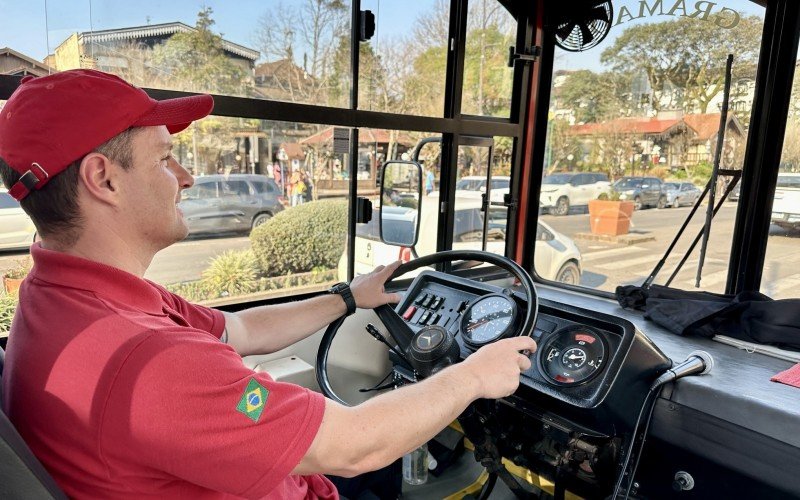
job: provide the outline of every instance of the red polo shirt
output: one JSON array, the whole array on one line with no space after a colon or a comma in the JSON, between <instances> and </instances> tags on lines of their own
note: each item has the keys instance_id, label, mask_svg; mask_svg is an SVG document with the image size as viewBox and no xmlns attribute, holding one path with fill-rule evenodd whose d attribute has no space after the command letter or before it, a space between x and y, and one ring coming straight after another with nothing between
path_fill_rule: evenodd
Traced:
<instances>
[{"instance_id":1,"label":"red polo shirt","mask_svg":"<svg viewBox=\"0 0 800 500\"><path fill-rule=\"evenodd\" d=\"M70 497L127 498L337 498L336 489L323 476L289 476L316 436L324 411L324 397L298 386L273 381L267 374L250 371L231 347L218 341L225 325L222 312L191 304L155 284L109 266L41 248L37 243L31 250L35 265L20 292L20 303L11 328L3 377L4 409L31 449Z\"/></svg>"}]
</instances>

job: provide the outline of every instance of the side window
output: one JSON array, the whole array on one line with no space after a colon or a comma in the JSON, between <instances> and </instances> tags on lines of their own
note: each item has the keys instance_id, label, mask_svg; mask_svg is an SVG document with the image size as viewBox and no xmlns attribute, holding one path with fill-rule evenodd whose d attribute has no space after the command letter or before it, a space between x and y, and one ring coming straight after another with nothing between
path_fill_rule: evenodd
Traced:
<instances>
[{"instance_id":1,"label":"side window","mask_svg":"<svg viewBox=\"0 0 800 500\"><path fill-rule=\"evenodd\" d=\"M218 197L218 182L206 182L204 183L195 185L192 189L197 189L197 194L195 199L210 199Z\"/></svg>"},{"instance_id":2,"label":"side window","mask_svg":"<svg viewBox=\"0 0 800 500\"><path fill-rule=\"evenodd\" d=\"M479 208L472 208L474 209L456 210L455 217L453 241L457 242L476 241L480 242L482 238L483 223L483 219Z\"/></svg>"},{"instance_id":3,"label":"side window","mask_svg":"<svg viewBox=\"0 0 800 500\"><path fill-rule=\"evenodd\" d=\"M265 181L253 181L252 183L257 193L272 193L276 191L276 187L269 182Z\"/></svg>"},{"instance_id":4,"label":"side window","mask_svg":"<svg viewBox=\"0 0 800 500\"><path fill-rule=\"evenodd\" d=\"M252 194L250 187L247 182L243 181L223 181L223 195L229 195L248 196Z\"/></svg>"}]
</instances>

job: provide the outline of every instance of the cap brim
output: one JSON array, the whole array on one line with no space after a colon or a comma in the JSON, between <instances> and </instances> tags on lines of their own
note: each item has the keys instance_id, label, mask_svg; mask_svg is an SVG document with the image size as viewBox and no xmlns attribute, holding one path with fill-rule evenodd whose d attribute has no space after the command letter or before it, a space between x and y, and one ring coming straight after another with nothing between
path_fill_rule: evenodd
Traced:
<instances>
[{"instance_id":1,"label":"cap brim","mask_svg":"<svg viewBox=\"0 0 800 500\"><path fill-rule=\"evenodd\" d=\"M212 111L214 103L211 95L194 95L185 97L156 101L156 105L144 116L138 120L132 126L166 126L170 133L174 134L185 129L194 121L205 117Z\"/></svg>"}]
</instances>

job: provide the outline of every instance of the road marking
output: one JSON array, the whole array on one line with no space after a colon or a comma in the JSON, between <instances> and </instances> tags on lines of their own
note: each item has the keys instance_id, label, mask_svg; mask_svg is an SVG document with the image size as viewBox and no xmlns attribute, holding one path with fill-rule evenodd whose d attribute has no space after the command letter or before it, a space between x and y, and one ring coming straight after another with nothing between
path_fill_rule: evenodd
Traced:
<instances>
[{"instance_id":1,"label":"road marking","mask_svg":"<svg viewBox=\"0 0 800 500\"><path fill-rule=\"evenodd\" d=\"M727 282L728 272L727 268L722 270L707 274L703 274L701 277L701 287L707 289ZM694 286L696 282L696 278L694 277L690 279L684 280L684 283ZM696 276L696 267L693 271Z\"/></svg>"},{"instance_id":2,"label":"road marking","mask_svg":"<svg viewBox=\"0 0 800 500\"><path fill-rule=\"evenodd\" d=\"M762 283L762 292L767 295L774 298L776 295L780 295L787 291L792 291L792 296L797 296L800 292L800 273L778 278L776 281L766 283Z\"/></svg>"},{"instance_id":3,"label":"road marking","mask_svg":"<svg viewBox=\"0 0 800 500\"><path fill-rule=\"evenodd\" d=\"M582 254L582 261L590 261L599 259L610 256L614 256L622 254L632 253L636 253L640 251L647 250L641 247L631 246L622 247L599 251Z\"/></svg>"},{"instance_id":4,"label":"road marking","mask_svg":"<svg viewBox=\"0 0 800 500\"><path fill-rule=\"evenodd\" d=\"M635 259L627 259L610 263L597 265L593 267L605 270L619 270L636 266L641 266L647 264L655 265L658 261L660 257L652 254Z\"/></svg>"}]
</instances>

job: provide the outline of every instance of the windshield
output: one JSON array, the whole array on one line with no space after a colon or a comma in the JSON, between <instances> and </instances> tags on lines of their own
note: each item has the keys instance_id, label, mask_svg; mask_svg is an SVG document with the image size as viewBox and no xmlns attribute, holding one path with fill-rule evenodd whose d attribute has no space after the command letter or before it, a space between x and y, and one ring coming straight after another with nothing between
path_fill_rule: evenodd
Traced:
<instances>
[{"instance_id":1,"label":"windshield","mask_svg":"<svg viewBox=\"0 0 800 500\"><path fill-rule=\"evenodd\" d=\"M742 168L748 136L766 7L747 0L720 0L713 2L690 2L661 2L634 0L614 0L611 31L601 40L568 52L555 44L543 168L543 184L568 184L568 174L581 176L578 183L540 192L541 220L573 242L580 252L580 286L613 293L619 285L642 285L662 258L710 180L721 126L727 54L734 54L731 83L719 168L724 172ZM713 220L699 285L702 291L725 292L738 201L723 202ZM681 260L705 222L705 198L701 210L697 210L653 283L688 289L696 287L701 245L696 246L682 265ZM789 197L784 197L786 209L774 209L787 228L792 224ZM716 198L718 202L732 176L723 175L717 180ZM584 176L594 179L604 175L614 188L585 182ZM787 129L787 144L795 143L799 128ZM786 171L797 171L799 163L785 159ZM536 263L536 271L542 276L549 263ZM613 201L615 205L593 203L599 198ZM683 183L697 185L700 190L684 187Z\"/></svg>"},{"instance_id":2,"label":"windshield","mask_svg":"<svg viewBox=\"0 0 800 500\"><path fill-rule=\"evenodd\" d=\"M642 183L643 183L641 179L624 179L617 181L613 186L618 189L631 189L641 187Z\"/></svg>"}]
</instances>

